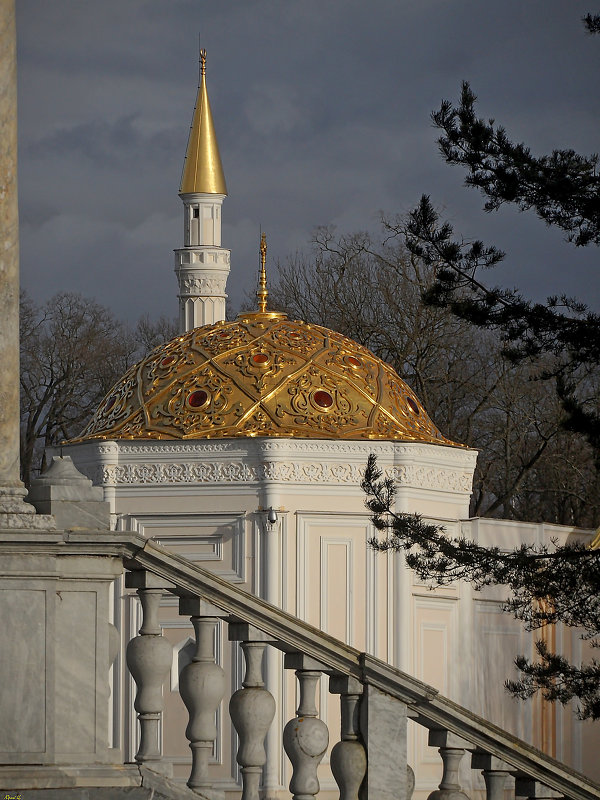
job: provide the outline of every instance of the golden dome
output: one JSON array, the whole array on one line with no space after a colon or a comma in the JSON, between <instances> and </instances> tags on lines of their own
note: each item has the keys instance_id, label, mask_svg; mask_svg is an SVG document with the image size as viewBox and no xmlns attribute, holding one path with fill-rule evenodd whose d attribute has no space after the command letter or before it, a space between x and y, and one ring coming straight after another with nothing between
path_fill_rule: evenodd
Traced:
<instances>
[{"instance_id":1,"label":"golden dome","mask_svg":"<svg viewBox=\"0 0 600 800\"><path fill-rule=\"evenodd\" d=\"M198 327L153 350L147 357L130 369L105 397L90 423L76 441L95 438L136 439L196 439L264 436L293 438L402 440L451 445L430 420L417 397L392 368L356 342L323 327L289 319L279 312L257 312L239 315L236 321Z\"/></svg>"}]
</instances>

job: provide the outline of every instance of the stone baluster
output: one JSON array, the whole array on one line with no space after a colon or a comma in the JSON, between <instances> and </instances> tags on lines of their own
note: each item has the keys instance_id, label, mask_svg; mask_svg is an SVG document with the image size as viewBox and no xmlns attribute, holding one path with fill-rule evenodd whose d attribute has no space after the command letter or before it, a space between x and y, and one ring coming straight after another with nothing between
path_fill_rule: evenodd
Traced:
<instances>
[{"instance_id":1,"label":"stone baluster","mask_svg":"<svg viewBox=\"0 0 600 800\"><path fill-rule=\"evenodd\" d=\"M476 770L481 770L485 782L486 790L486 800L503 800L506 780L511 773L511 767L505 762L490 754L480 751L476 751L472 753L471 762L471 767Z\"/></svg>"},{"instance_id":2,"label":"stone baluster","mask_svg":"<svg viewBox=\"0 0 600 800\"><path fill-rule=\"evenodd\" d=\"M158 761L162 757L160 744L159 727L163 706L162 685L169 672L172 661L172 646L163 636L158 617L161 598L164 592L174 588L173 584L145 570L136 570L126 573L126 588L136 588L142 605L143 621L138 635L128 643L126 653L127 665L137 685L137 689L134 707L137 712L140 725L140 744L134 759L139 762Z\"/></svg>"},{"instance_id":3,"label":"stone baluster","mask_svg":"<svg viewBox=\"0 0 600 800\"><path fill-rule=\"evenodd\" d=\"M295 669L299 683L300 695L299 705L295 717L286 724L283 734L284 748L292 764L293 772L289 787L294 800L309 800L318 794L320 787L317 775L317 769L328 747L329 735L327 727L324 722L317 717L315 695L321 672L327 669L324 665L301 653L286 653L284 660L285 669Z\"/></svg>"},{"instance_id":4,"label":"stone baluster","mask_svg":"<svg viewBox=\"0 0 600 800\"><path fill-rule=\"evenodd\" d=\"M242 688L236 691L230 699L229 708L231 719L240 741L236 759L241 768L243 789L241 800L259 800L259 788L262 772L262 768L266 761L264 741L275 713L275 700L268 690L264 688L262 668L263 653L268 642L274 642L273 638L250 625L233 621L229 627L229 640L240 641L244 655L246 668Z\"/></svg>"},{"instance_id":5,"label":"stone baluster","mask_svg":"<svg viewBox=\"0 0 600 800\"><path fill-rule=\"evenodd\" d=\"M215 712L224 695L226 687L226 678L224 670L216 662L214 654L214 633L219 619L228 615L200 598L192 597L182 597L179 602L179 614L189 615L195 631L196 649L191 662L183 668L179 677L179 688L181 697L189 713L189 722L186 728L185 734L190 743L192 755L192 769L187 785L192 789L212 799L223 798L223 792L214 791L208 772L209 760L217 733L215 721Z\"/></svg>"},{"instance_id":6,"label":"stone baluster","mask_svg":"<svg viewBox=\"0 0 600 800\"><path fill-rule=\"evenodd\" d=\"M355 678L347 676L331 676L329 683L329 691L333 694L340 694L341 712L341 740L331 749L330 764L332 772L340 790L340 800L359 800L359 790L367 770L367 759L364 747L360 740L359 705L363 691L363 685Z\"/></svg>"},{"instance_id":7,"label":"stone baluster","mask_svg":"<svg viewBox=\"0 0 600 800\"><path fill-rule=\"evenodd\" d=\"M468 796L461 788L459 778L459 769L461 761L467 748L471 747L470 743L448 730L429 730L429 746L439 747L439 751L443 764L443 775L438 789L429 794L428 800L469 800Z\"/></svg>"}]
</instances>

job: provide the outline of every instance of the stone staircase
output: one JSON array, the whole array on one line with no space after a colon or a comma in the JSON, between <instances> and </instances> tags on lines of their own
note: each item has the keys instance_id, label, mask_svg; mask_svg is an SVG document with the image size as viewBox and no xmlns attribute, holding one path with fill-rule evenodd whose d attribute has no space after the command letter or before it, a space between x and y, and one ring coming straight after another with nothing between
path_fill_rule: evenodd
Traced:
<instances>
[{"instance_id":1,"label":"stone staircase","mask_svg":"<svg viewBox=\"0 0 600 800\"><path fill-rule=\"evenodd\" d=\"M315 694L319 681L327 679L330 693L341 696L341 735L331 754L331 766L342 800L409 800L412 789L412 772L406 758L408 720L427 729L429 744L439 749L443 777L433 800L454 800L465 797L459 786L459 765L466 762L484 778L488 800L501 800L514 785L514 797L591 799L600 797L600 786L440 695L436 690L368 654L361 653L138 534L124 531L9 531L0 536L0 550L5 568L0 589L11 586L46 593L45 609L55 602L53 634L56 638L68 592L73 592L78 612L69 619L75 641L84 636L86 623L81 591L94 593L98 629L92 673L86 648L74 647L65 662L63 652L46 647L44 705L21 730L19 721L1 749L0 788L25 798L202 797L214 800L224 795L211 785L208 763L216 733L214 712L225 694L224 672L214 661L212 639L214 627L220 619L228 624L229 640L240 641L246 664L245 679L229 700L230 717L240 739L237 759L241 768L242 800L264 798L260 785L265 755L264 740L275 711L275 701L265 687L262 671L264 649L275 648L284 653L284 666L297 674L300 698L297 714L285 727L281 740L294 769L289 791L296 800L306 800L319 795L317 768L335 731L329 731L316 712ZM107 674L111 653L106 599L107 586L124 567L127 586L137 589L144 615L139 633L127 645L127 663L137 685L135 704L141 735L135 764L123 765L121 754L106 747L107 720L96 713L94 741L75 755L61 751L59 724L80 727L79 740L84 741L87 707L108 706ZM186 735L194 758L187 789L174 783L163 772L159 737L162 708L162 684L172 664L171 646L163 636L157 615L162 596L168 593L178 598L180 614L190 617L196 633L196 653L180 675L180 693L190 715ZM18 654L33 652L24 599L0 592L7 599L2 612L12 636L12 660L1 660L2 686L17 685L18 703L36 699L36 689L19 680ZM49 698L48 672L55 674L68 665L72 691L69 708L58 708L65 699L59 690ZM33 722L45 731L46 750L27 752L27 733ZM4 717L2 725L5 732L11 721Z\"/></svg>"}]
</instances>

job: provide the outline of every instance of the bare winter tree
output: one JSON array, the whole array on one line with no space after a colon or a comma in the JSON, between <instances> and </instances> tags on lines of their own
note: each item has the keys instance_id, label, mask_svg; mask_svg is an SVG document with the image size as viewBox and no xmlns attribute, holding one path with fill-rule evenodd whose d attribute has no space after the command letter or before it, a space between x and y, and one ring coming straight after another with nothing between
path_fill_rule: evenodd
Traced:
<instances>
[{"instance_id":1,"label":"bare winter tree","mask_svg":"<svg viewBox=\"0 0 600 800\"><path fill-rule=\"evenodd\" d=\"M27 487L32 477L43 465L43 452L46 447L78 434L105 395L126 370L151 348L174 335L174 325L164 318L153 324L146 316L142 318L134 331L114 317L108 309L89 299L73 293L61 293L39 307L24 293L21 299L20 334L21 338L21 468L23 481Z\"/></svg>"}]
</instances>

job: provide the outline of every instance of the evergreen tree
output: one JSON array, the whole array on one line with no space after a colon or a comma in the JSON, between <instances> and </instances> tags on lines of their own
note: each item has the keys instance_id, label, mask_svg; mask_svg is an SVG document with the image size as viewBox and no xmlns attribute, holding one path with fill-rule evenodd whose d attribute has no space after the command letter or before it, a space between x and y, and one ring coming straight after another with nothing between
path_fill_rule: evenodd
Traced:
<instances>
[{"instance_id":1,"label":"evergreen tree","mask_svg":"<svg viewBox=\"0 0 600 800\"><path fill-rule=\"evenodd\" d=\"M531 631L559 622L581 630L581 636L593 647L600 647L600 549L591 549L582 542L552 547L524 544L511 551L485 547L465 538L448 537L443 527L425 523L419 515L394 512L395 486L393 479L383 477L377 466L375 456L370 455L362 484L373 524L382 537L374 537L368 544L380 551L404 551L407 565L423 580L442 587L460 579L471 582L477 590L493 584L508 587L512 595L504 606ZM580 718L600 719L600 661L593 659L584 665L572 665L562 656L548 651L544 641L536 642L538 660L532 662L520 655L514 660L521 673L520 681L506 681L506 687L515 696L527 699L540 689L547 700L563 702L578 701L576 710Z\"/></svg>"},{"instance_id":2,"label":"evergreen tree","mask_svg":"<svg viewBox=\"0 0 600 800\"><path fill-rule=\"evenodd\" d=\"M387 222L391 234L402 236L409 251L435 270L435 282L423 293L426 303L451 310L457 317L485 329L497 331L503 339L505 356L513 363L543 364L537 379L551 382L565 411L564 426L585 436L600 464L600 406L597 389L600 358L600 315L589 311L584 304L566 296L549 298L545 304L532 302L517 291L487 286L481 277L482 270L499 265L505 253L480 241L466 242L455 235L451 225L441 220L427 195L405 221ZM581 629L592 648L600 646L600 552L581 543L548 547L522 546L510 552L447 536L442 528L424 523L418 516L394 513L394 482L383 478L372 457L366 469L363 485L374 526L385 535L370 542L378 550L405 550L407 563L422 578L441 586L460 579L472 582L477 589L492 584L506 585L512 592L506 607L531 630L558 622ZM558 150L537 158L524 144L511 141L504 128L476 115L476 98L468 83L464 83L458 105L445 100L431 118L441 133L438 143L446 163L462 166L467 172L465 184L480 190L485 198L484 210L490 212L509 202L523 211L532 211L546 224L563 230L566 240L577 247L600 245L600 180L597 155L583 156L571 150ZM520 655L516 660L522 679L506 684L514 695L527 698L540 689L546 698L564 703L576 698L580 717L600 719L600 662L595 659L584 665L570 664L563 656L549 652L543 642L537 642L538 660L532 662ZM587 14L583 21L589 33L600 33L600 15Z\"/></svg>"},{"instance_id":3,"label":"evergreen tree","mask_svg":"<svg viewBox=\"0 0 600 800\"><path fill-rule=\"evenodd\" d=\"M600 455L600 418L596 393L575 390L575 384L583 376L595 376L600 358L600 315L589 311L584 304L566 296L548 298L546 304L533 302L514 290L487 286L480 277L481 272L500 263L505 254L494 246L485 246L481 241L467 242L455 237L451 224L441 221L428 196L424 196L405 222L387 222L388 229L395 235L403 235L408 250L436 270L436 281L424 294L425 302L450 309L455 315L478 326L499 331L505 343L505 355L513 362L536 359L549 354L542 377L553 381L567 415L565 427L583 433ZM455 108L447 100L432 116L435 125L444 131L438 142L447 163L463 165L467 170L466 185L479 188L486 197L484 209L492 212L505 203L512 203L522 210L533 210L546 224L561 227L567 240L577 246L600 245L600 179L597 155L583 157L570 150L555 151L549 156L535 157L525 145L512 143L503 128L477 117L475 111L475 97L468 84L464 82L459 105Z\"/></svg>"}]
</instances>

